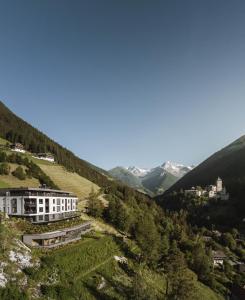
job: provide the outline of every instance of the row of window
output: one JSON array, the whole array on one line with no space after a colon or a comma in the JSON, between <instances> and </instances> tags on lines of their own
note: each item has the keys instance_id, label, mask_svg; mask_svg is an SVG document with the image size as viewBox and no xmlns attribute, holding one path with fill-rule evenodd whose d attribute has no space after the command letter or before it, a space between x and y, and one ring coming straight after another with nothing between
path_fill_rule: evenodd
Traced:
<instances>
[{"instance_id":1,"label":"row of window","mask_svg":"<svg viewBox=\"0 0 245 300\"><path fill-rule=\"evenodd\" d=\"M70 205L68 205L66 210L64 206L62 206L62 211L65 211L65 210L68 211L71 209L75 210L73 209L75 209L75 205L71 206L71 207L70 209ZM39 207L39 212L44 212L44 207ZM60 212L61 211L61 207L59 206L57 206L57 213L58 212ZM53 207L53 212L55 212L56 211L56 207Z\"/></svg>"},{"instance_id":2,"label":"row of window","mask_svg":"<svg viewBox=\"0 0 245 300\"><path fill-rule=\"evenodd\" d=\"M75 199L61 199L57 198L59 199L53 199L53 204L56 204L57 201L57 205L60 205L62 203L63 205L66 201L69 205L69 203L75 203ZM39 204L43 204L44 202L43 200L45 199L39 199ZM49 198L47 198L46 197L45 202L49 202ZM32 200L36 200L36 198L32 198Z\"/></svg>"}]
</instances>

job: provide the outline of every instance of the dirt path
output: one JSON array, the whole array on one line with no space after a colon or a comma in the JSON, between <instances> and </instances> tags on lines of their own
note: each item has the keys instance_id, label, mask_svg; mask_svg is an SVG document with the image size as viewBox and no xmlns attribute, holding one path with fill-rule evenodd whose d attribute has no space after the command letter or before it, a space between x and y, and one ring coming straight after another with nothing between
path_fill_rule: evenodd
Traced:
<instances>
[{"instance_id":1,"label":"dirt path","mask_svg":"<svg viewBox=\"0 0 245 300\"><path fill-rule=\"evenodd\" d=\"M115 257L113 256L115 255L112 256L105 260L101 263L97 265L91 269L87 271L80 276L79 275L79 279L81 279L86 276L90 273L94 272L95 270L106 264Z\"/></svg>"}]
</instances>

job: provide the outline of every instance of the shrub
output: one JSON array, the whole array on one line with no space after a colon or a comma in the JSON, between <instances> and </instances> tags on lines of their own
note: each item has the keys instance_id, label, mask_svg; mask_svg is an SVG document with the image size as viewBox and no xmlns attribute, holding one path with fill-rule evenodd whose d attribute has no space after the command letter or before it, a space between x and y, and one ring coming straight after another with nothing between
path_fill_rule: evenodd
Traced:
<instances>
[{"instance_id":1,"label":"shrub","mask_svg":"<svg viewBox=\"0 0 245 300\"><path fill-rule=\"evenodd\" d=\"M10 171L10 167L7 163L3 163L1 164L0 165L0 175L9 175Z\"/></svg>"},{"instance_id":2,"label":"shrub","mask_svg":"<svg viewBox=\"0 0 245 300\"><path fill-rule=\"evenodd\" d=\"M26 179L26 175L25 172L22 167L18 166L15 171L11 172L13 173L11 174L21 180L25 180Z\"/></svg>"}]
</instances>

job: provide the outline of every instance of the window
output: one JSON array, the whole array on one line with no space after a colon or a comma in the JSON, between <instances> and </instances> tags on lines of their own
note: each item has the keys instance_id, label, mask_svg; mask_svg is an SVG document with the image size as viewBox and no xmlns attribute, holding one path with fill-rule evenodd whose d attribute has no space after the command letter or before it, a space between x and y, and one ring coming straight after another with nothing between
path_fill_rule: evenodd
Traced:
<instances>
[{"instance_id":1,"label":"window","mask_svg":"<svg viewBox=\"0 0 245 300\"><path fill-rule=\"evenodd\" d=\"M39 199L39 204L43 204L43 199Z\"/></svg>"},{"instance_id":2,"label":"window","mask_svg":"<svg viewBox=\"0 0 245 300\"><path fill-rule=\"evenodd\" d=\"M53 199L53 204L55 204L55 199Z\"/></svg>"},{"instance_id":3,"label":"window","mask_svg":"<svg viewBox=\"0 0 245 300\"><path fill-rule=\"evenodd\" d=\"M60 206L57 206L57 212L60 212Z\"/></svg>"},{"instance_id":4,"label":"window","mask_svg":"<svg viewBox=\"0 0 245 300\"><path fill-rule=\"evenodd\" d=\"M43 216L39 216L39 220L43 220Z\"/></svg>"},{"instance_id":5,"label":"window","mask_svg":"<svg viewBox=\"0 0 245 300\"><path fill-rule=\"evenodd\" d=\"M39 212L43 212L43 207L39 207Z\"/></svg>"},{"instance_id":6,"label":"window","mask_svg":"<svg viewBox=\"0 0 245 300\"><path fill-rule=\"evenodd\" d=\"M62 204L64 204L64 199L62 199Z\"/></svg>"},{"instance_id":7,"label":"window","mask_svg":"<svg viewBox=\"0 0 245 300\"><path fill-rule=\"evenodd\" d=\"M62 206L62 211L64 211L64 206Z\"/></svg>"},{"instance_id":8,"label":"window","mask_svg":"<svg viewBox=\"0 0 245 300\"><path fill-rule=\"evenodd\" d=\"M12 214L13 213L17 213L17 199L15 198L14 197L11 201Z\"/></svg>"},{"instance_id":9,"label":"window","mask_svg":"<svg viewBox=\"0 0 245 300\"><path fill-rule=\"evenodd\" d=\"M56 210L54 206L53 209L54 212Z\"/></svg>"},{"instance_id":10,"label":"window","mask_svg":"<svg viewBox=\"0 0 245 300\"><path fill-rule=\"evenodd\" d=\"M57 199L57 205L60 205L60 199Z\"/></svg>"}]
</instances>

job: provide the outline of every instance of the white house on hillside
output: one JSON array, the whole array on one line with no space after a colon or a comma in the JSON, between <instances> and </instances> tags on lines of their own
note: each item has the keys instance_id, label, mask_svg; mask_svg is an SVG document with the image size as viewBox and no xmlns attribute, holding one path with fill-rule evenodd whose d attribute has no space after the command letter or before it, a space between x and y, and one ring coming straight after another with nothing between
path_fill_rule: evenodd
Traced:
<instances>
[{"instance_id":1,"label":"white house on hillside","mask_svg":"<svg viewBox=\"0 0 245 300\"><path fill-rule=\"evenodd\" d=\"M23 145L19 143L15 143L10 146L12 152L13 151L23 153L25 153L26 152Z\"/></svg>"},{"instance_id":2,"label":"white house on hillside","mask_svg":"<svg viewBox=\"0 0 245 300\"><path fill-rule=\"evenodd\" d=\"M34 156L33 157L37 159L45 160L50 162L54 162L55 160L54 161L54 156L52 154L48 153L39 153Z\"/></svg>"}]
</instances>

